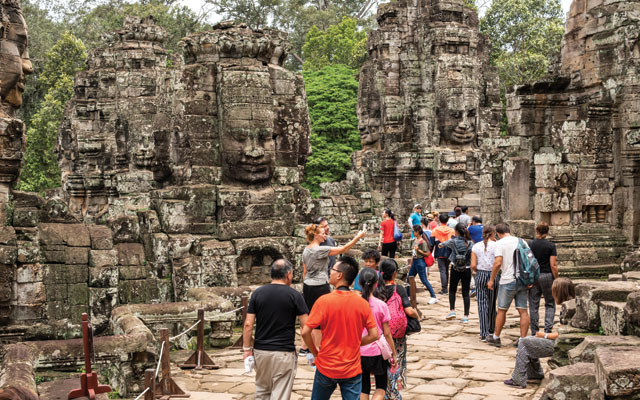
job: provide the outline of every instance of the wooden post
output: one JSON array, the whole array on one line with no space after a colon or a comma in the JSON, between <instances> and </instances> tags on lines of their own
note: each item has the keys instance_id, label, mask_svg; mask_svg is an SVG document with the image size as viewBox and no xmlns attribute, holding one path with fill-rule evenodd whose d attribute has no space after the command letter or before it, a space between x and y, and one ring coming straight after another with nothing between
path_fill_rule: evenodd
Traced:
<instances>
[{"instance_id":1,"label":"wooden post","mask_svg":"<svg viewBox=\"0 0 640 400\"><path fill-rule=\"evenodd\" d=\"M144 400L155 400L155 382L156 384L155 375L155 370L153 369L148 369L146 370L145 371L145 388L149 388L149 390L145 393Z\"/></svg>"},{"instance_id":2,"label":"wooden post","mask_svg":"<svg viewBox=\"0 0 640 400\"><path fill-rule=\"evenodd\" d=\"M169 331L165 328L160 329L161 342L165 344L162 352L160 364L161 364L161 378L157 392L153 394L158 398L163 396L160 395L169 395L169 398L187 398L191 396L185 393L171 378L170 353Z\"/></svg>"},{"instance_id":3,"label":"wooden post","mask_svg":"<svg viewBox=\"0 0 640 400\"><path fill-rule=\"evenodd\" d=\"M196 350L185 363L179 365L180 368L187 369L194 368L198 370L203 368L210 369L217 369L219 368L207 354L204 350L204 326L205 324L204 309L197 309L199 323L197 327L197 343Z\"/></svg>"},{"instance_id":4,"label":"wooden post","mask_svg":"<svg viewBox=\"0 0 640 400\"><path fill-rule=\"evenodd\" d=\"M419 317L422 318L422 314L420 310L419 310L417 306L417 302L416 293L417 289L416 285L415 276L408 277L410 289L410 299L412 306L417 312Z\"/></svg>"},{"instance_id":5,"label":"wooden post","mask_svg":"<svg viewBox=\"0 0 640 400\"><path fill-rule=\"evenodd\" d=\"M249 300L248 296L243 296L242 299L242 327L244 330L244 322L245 322L248 310L248 306ZM243 334L241 334L241 336L231 348L236 349L242 349L243 345Z\"/></svg>"},{"instance_id":6,"label":"wooden post","mask_svg":"<svg viewBox=\"0 0 640 400\"><path fill-rule=\"evenodd\" d=\"M87 313L82 313L82 320L83 342L85 364L85 373L81 374L80 379L81 388L75 389L69 392L68 399L73 399L81 397L86 397L91 400L95 400L97 394L108 393L112 391L109 385L100 385L98 382L97 373L92 371L91 361L93 357L92 348L93 335L92 334L92 329L89 322Z\"/></svg>"}]
</instances>

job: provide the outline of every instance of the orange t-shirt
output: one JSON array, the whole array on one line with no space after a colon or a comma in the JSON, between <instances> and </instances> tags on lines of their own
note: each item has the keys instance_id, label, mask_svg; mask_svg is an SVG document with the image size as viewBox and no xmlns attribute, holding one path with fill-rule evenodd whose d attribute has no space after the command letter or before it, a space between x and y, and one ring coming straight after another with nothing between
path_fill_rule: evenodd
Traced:
<instances>
[{"instance_id":1,"label":"orange t-shirt","mask_svg":"<svg viewBox=\"0 0 640 400\"><path fill-rule=\"evenodd\" d=\"M443 243L449 240L453 236L454 232L454 230L446 225L441 225L432 230L432 237L435 237L435 239L442 243Z\"/></svg>"},{"instance_id":2,"label":"orange t-shirt","mask_svg":"<svg viewBox=\"0 0 640 400\"><path fill-rule=\"evenodd\" d=\"M368 302L355 292L335 290L331 293L321 296L314 304L313 308L306 322L306 326L313 329L320 326L322 333L322 338L319 352L315 362L319 372L332 379L345 379L354 377L362 373L360 355L360 345L363 329L377 327Z\"/></svg>"},{"instance_id":3,"label":"orange t-shirt","mask_svg":"<svg viewBox=\"0 0 640 400\"><path fill-rule=\"evenodd\" d=\"M395 242L394 235L394 228L395 222L393 219L389 218L390 219L385 220L380 223L380 228L383 232L383 243L390 243Z\"/></svg>"}]
</instances>

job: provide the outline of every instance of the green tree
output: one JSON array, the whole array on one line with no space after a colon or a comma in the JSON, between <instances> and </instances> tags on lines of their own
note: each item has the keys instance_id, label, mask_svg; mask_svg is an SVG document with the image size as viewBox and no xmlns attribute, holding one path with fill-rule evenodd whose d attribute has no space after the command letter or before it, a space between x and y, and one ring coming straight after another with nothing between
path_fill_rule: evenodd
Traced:
<instances>
[{"instance_id":1,"label":"green tree","mask_svg":"<svg viewBox=\"0 0 640 400\"><path fill-rule=\"evenodd\" d=\"M345 16L339 24L330 26L323 32L314 25L307 34L305 43L302 49L304 57L303 70L316 70L332 64L342 64L348 66L353 69L359 70L367 55L366 46L367 36L366 32L358 28L356 19Z\"/></svg>"},{"instance_id":2,"label":"green tree","mask_svg":"<svg viewBox=\"0 0 640 400\"><path fill-rule=\"evenodd\" d=\"M480 28L482 32L488 35L493 46L492 53L492 61L498 69L502 84L507 87L517 84L530 83L540 78L546 74L551 61L559 54L564 28L562 8L559 0L494 0L480 22Z\"/></svg>"},{"instance_id":3,"label":"green tree","mask_svg":"<svg viewBox=\"0 0 640 400\"><path fill-rule=\"evenodd\" d=\"M320 184L324 182L335 182L344 179L347 171L351 165L350 157L353 152L361 149L360 137L358 129L358 120L356 111L358 84L355 70L347 66L339 65L329 65L317 70L308 70L304 71L305 84L310 116L312 124L312 131L310 140L313 152L307 161L303 185L315 196L320 195Z\"/></svg>"},{"instance_id":4,"label":"green tree","mask_svg":"<svg viewBox=\"0 0 640 400\"><path fill-rule=\"evenodd\" d=\"M58 129L62 119L65 106L73 94L73 78L76 72L82 69L85 64L87 54L84 44L67 31L46 54L46 61L39 80L45 95L41 106L33 116L27 130L27 144L25 153L20 185L21 190L41 192L60 185L60 173L54 148L57 140Z\"/></svg>"}]
</instances>

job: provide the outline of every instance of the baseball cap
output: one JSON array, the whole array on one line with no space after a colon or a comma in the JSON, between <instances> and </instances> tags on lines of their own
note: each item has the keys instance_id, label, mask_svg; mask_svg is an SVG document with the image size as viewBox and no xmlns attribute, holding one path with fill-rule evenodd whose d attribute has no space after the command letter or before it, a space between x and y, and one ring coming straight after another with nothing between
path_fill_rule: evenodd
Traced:
<instances>
[{"instance_id":1,"label":"baseball cap","mask_svg":"<svg viewBox=\"0 0 640 400\"><path fill-rule=\"evenodd\" d=\"M422 208L421 204L417 203L419 204L415 204L414 206L414 210L416 208Z\"/></svg>"}]
</instances>

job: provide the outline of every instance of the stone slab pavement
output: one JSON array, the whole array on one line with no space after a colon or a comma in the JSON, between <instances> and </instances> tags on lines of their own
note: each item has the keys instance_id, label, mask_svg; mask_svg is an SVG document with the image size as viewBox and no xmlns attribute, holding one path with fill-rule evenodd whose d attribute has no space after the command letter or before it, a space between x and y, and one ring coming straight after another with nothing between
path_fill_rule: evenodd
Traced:
<instances>
[{"instance_id":1,"label":"stone slab pavement","mask_svg":"<svg viewBox=\"0 0 640 400\"><path fill-rule=\"evenodd\" d=\"M472 297L469 324L463 324L460 319L463 306L459 291L456 300L456 309L459 319L449 320L444 319L449 310L448 297L439 294L439 302L433 305L427 305L429 295L418 281L418 307L423 313L422 332L409 337L408 347L407 387L403 392L403 400L425 400L447 399L462 400L499 399L539 399L546 380L539 384L530 384L524 389L515 389L504 385L502 381L509 378L514 364L516 349L512 345L519 334L519 322L515 309L509 310L506 327L502 335L503 347L498 349L480 341L476 299ZM224 400L255 399L254 375L244 375L242 354L239 350L221 349L208 352L222 368L214 371L180 370L174 363L172 371L175 381L185 390L192 394L191 399ZM292 400L310 398L314 372L304 359L300 357ZM434 288L441 288L438 273L436 269L428 275ZM186 359L191 352L181 351L172 353L172 360L179 361ZM333 398L340 398L338 389ZM545 359L542 364L547 369Z\"/></svg>"}]
</instances>

